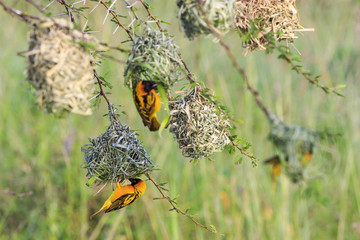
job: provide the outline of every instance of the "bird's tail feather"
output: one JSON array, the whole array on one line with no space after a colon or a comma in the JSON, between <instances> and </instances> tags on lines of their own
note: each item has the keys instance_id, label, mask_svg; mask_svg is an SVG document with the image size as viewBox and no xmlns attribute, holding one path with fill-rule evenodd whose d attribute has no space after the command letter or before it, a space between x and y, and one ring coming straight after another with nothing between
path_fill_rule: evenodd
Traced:
<instances>
[{"instance_id":1,"label":"bird's tail feather","mask_svg":"<svg viewBox=\"0 0 360 240\"><path fill-rule=\"evenodd\" d=\"M105 208L101 208L100 210L90 216L90 219L92 219L96 216L101 213L105 210Z\"/></svg>"},{"instance_id":2,"label":"bird's tail feather","mask_svg":"<svg viewBox=\"0 0 360 240\"><path fill-rule=\"evenodd\" d=\"M156 116L154 116L151 120L151 124L149 128L151 132L152 131L157 131L160 127L160 122L158 121Z\"/></svg>"}]
</instances>

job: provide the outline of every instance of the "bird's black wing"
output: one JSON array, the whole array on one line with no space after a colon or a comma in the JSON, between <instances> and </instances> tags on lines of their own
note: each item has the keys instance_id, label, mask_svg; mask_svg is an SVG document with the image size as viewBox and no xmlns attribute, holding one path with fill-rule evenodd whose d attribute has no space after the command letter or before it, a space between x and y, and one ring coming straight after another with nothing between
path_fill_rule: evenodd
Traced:
<instances>
[{"instance_id":1,"label":"bird's black wing","mask_svg":"<svg viewBox=\"0 0 360 240\"><path fill-rule=\"evenodd\" d=\"M129 205L135 201L138 197L138 194L132 193L128 193L123 195L114 201L109 208L105 211L106 213L112 211L120 209Z\"/></svg>"}]
</instances>

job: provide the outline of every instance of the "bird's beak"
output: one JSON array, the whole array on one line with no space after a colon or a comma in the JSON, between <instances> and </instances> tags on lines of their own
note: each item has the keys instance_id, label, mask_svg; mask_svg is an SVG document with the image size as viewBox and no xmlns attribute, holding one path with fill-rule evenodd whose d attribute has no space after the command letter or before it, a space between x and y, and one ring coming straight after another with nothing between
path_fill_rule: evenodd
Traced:
<instances>
[{"instance_id":1,"label":"bird's beak","mask_svg":"<svg viewBox=\"0 0 360 240\"><path fill-rule=\"evenodd\" d=\"M154 83L152 86L153 90L154 89L159 85L156 83Z\"/></svg>"},{"instance_id":2,"label":"bird's beak","mask_svg":"<svg viewBox=\"0 0 360 240\"><path fill-rule=\"evenodd\" d=\"M132 185L136 183L138 180L139 179L129 179L129 181L130 181Z\"/></svg>"}]
</instances>

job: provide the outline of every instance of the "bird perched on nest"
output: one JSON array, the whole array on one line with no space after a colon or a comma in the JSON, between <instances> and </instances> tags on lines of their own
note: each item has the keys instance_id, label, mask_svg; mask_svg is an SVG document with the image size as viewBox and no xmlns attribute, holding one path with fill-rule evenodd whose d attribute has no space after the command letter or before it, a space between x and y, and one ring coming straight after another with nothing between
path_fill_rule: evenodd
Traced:
<instances>
[{"instance_id":1,"label":"bird perched on nest","mask_svg":"<svg viewBox=\"0 0 360 240\"><path fill-rule=\"evenodd\" d=\"M160 97L155 91L157 84L151 81L141 81L136 84L136 86L133 91L133 96L134 102L139 113L143 121L143 124L151 130L149 131L157 131L160 126L160 122L158 121L156 113L160 110L161 106L161 102Z\"/></svg>"},{"instance_id":2,"label":"bird perched on nest","mask_svg":"<svg viewBox=\"0 0 360 240\"><path fill-rule=\"evenodd\" d=\"M146 184L140 179L130 179L128 180L132 183L131 184L123 186L122 186L118 183L117 182L117 187L110 197L106 200L101 209L92 215L91 214L90 219L94 218L97 215L103 212L107 213L113 211L120 209L129 205L134 202L142 195L143 195L146 189Z\"/></svg>"},{"instance_id":3,"label":"bird perched on nest","mask_svg":"<svg viewBox=\"0 0 360 240\"><path fill-rule=\"evenodd\" d=\"M266 160L265 159L265 164L272 164L272 178L274 184L281 173L282 169L280 157L279 155L276 155L272 157ZM300 158L298 159L299 163L308 163L310 160L313 154L313 146L311 145L308 150L304 152L304 158L302 159ZM285 157L286 167L288 167L289 157L287 156ZM296 181L296 179L293 179L293 181Z\"/></svg>"}]
</instances>

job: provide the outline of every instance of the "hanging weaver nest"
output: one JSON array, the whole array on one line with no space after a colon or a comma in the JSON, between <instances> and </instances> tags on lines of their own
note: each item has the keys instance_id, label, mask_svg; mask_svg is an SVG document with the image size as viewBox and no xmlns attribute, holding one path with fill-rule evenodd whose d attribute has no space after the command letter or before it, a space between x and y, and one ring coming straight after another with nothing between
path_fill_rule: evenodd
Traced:
<instances>
[{"instance_id":1,"label":"hanging weaver nest","mask_svg":"<svg viewBox=\"0 0 360 240\"><path fill-rule=\"evenodd\" d=\"M181 150L184 157L188 157L192 159L197 159L211 155L213 153L222 151L226 145L230 143L229 136L229 131L230 124L229 120L225 118L224 114L220 113L219 112L215 105L201 94L201 90L198 85L196 88L192 90L184 97L169 102L170 114L170 132L173 133L178 145Z\"/></svg>"},{"instance_id":2,"label":"hanging weaver nest","mask_svg":"<svg viewBox=\"0 0 360 240\"><path fill-rule=\"evenodd\" d=\"M106 132L95 138L89 138L90 143L83 146L81 150L84 154L85 162L85 166L88 170L87 177L89 178L93 177L100 183L110 182L113 183L124 180L124 179L135 178L151 170L153 167L148 154L137 138L135 132L130 131L130 128L116 121L112 121Z\"/></svg>"},{"instance_id":3,"label":"hanging weaver nest","mask_svg":"<svg viewBox=\"0 0 360 240\"><path fill-rule=\"evenodd\" d=\"M131 53L129 54L124 74L125 78L125 83L130 89L134 88L139 81L151 81L163 85L165 89L169 89L180 77L182 73L180 66L182 66L181 60L177 52L178 46L173 43L173 38L170 38L165 32L154 31L149 28L146 28L136 41L132 48Z\"/></svg>"},{"instance_id":4,"label":"hanging weaver nest","mask_svg":"<svg viewBox=\"0 0 360 240\"><path fill-rule=\"evenodd\" d=\"M192 40L199 35L203 34L206 35L211 33L211 31L206 23L203 18L198 5L197 0L177 0L177 5L179 9L178 15L185 33L186 37ZM233 24L233 12L234 4L235 0L202 0L202 9L205 11L207 19L210 21L211 25L215 27L218 31L224 34L229 31Z\"/></svg>"},{"instance_id":5,"label":"hanging weaver nest","mask_svg":"<svg viewBox=\"0 0 360 240\"><path fill-rule=\"evenodd\" d=\"M82 42L95 42L94 38L75 30L68 24L66 20L60 19L54 21L50 20L37 22L33 24L33 28L29 34L29 48L25 54L28 60L27 73L27 79L36 90L37 101L40 108L44 109L49 113L61 114L69 111L77 114L88 115L92 113L89 100L95 91L93 77L90 62L92 58L88 52L79 44Z\"/></svg>"},{"instance_id":6,"label":"hanging weaver nest","mask_svg":"<svg viewBox=\"0 0 360 240\"><path fill-rule=\"evenodd\" d=\"M309 31L312 29L305 29L300 24L298 15L295 4L295 0L245 0L236 2L236 10L235 23L242 33L245 42L243 44L247 51L260 50L265 50L269 44L272 44L272 39L278 41L285 40L292 43L296 37L297 39L296 33L300 31Z\"/></svg>"},{"instance_id":7,"label":"hanging weaver nest","mask_svg":"<svg viewBox=\"0 0 360 240\"><path fill-rule=\"evenodd\" d=\"M268 137L273 144L279 149L281 157L287 162L286 170L293 182L297 182L299 180L303 178L303 168L302 161L307 154L312 155L314 149L317 145L319 140L320 140L320 136L318 132L300 126L294 125L288 125L284 123L274 116L272 116L271 129Z\"/></svg>"}]
</instances>

